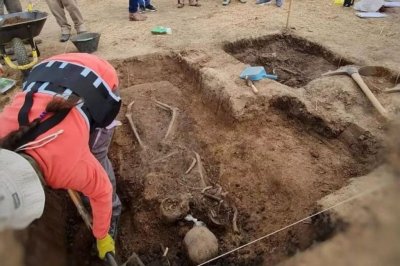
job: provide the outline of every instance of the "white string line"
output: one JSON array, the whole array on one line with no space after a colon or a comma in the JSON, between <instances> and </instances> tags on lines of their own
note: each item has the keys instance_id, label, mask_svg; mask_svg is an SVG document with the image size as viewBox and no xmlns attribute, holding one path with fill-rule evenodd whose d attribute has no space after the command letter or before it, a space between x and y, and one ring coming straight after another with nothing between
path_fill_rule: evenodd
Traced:
<instances>
[{"instance_id":1,"label":"white string line","mask_svg":"<svg viewBox=\"0 0 400 266\"><path fill-rule=\"evenodd\" d=\"M372 193L383 188L384 187L394 183L395 182L391 182L384 184L369 190L360 193L355 195L332 206L318 212L302 219L284 227L266 235L252 241L220 255L200 264L196 266L200 266L204 265L221 258L238 250L255 243L266 238L284 230L300 223L320 214L330 210L339 206L343 204L347 203L365 195Z\"/></svg>"}]
</instances>

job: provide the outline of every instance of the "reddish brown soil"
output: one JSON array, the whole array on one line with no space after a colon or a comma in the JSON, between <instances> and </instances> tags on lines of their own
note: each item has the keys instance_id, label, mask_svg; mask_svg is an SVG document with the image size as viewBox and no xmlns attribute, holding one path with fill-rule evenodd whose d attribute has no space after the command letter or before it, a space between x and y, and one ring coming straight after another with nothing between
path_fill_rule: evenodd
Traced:
<instances>
[{"instance_id":1,"label":"reddish brown soil","mask_svg":"<svg viewBox=\"0 0 400 266\"><path fill-rule=\"evenodd\" d=\"M166 223L161 219L159 209L160 201L166 197L191 193L195 199L191 205L191 214L206 223L219 240L221 253L285 226L317 210L316 201L346 184L349 178L364 174L376 165L364 164L356 160L357 154L350 152L345 144L334 138L327 139L311 130L320 127L318 119L314 125L300 123L289 117L282 111L273 108L257 119L240 122L233 121L219 109L210 109L192 81L197 73L185 73L174 58L156 55L136 59L114 62L121 79L123 107L118 118L124 123L116 132L110 154L116 171L118 182L118 192L123 202L124 210L121 219L117 247L119 261L124 262L134 250L147 265L185 265L189 264L182 250L182 239L192 224L183 221L173 224ZM328 215L292 228L222 259L211 265L247 265L274 264L310 246L316 240L323 240L342 228L331 222ZM63 261L79 265L101 265L93 250L93 239L76 214L73 206L69 204L63 208L75 214L69 217L65 226L66 256ZM226 225L218 226L212 222L207 214L214 206L199 198L200 176L196 166L189 175L184 175L194 156L193 150L200 155L204 166L207 185L219 184L228 195L225 199L227 204L220 213L221 220L227 219ZM161 141L169 124L170 114L154 105L154 99L179 108L179 114L174 132L168 141ZM125 117L126 106L133 100L133 116L146 148L140 148ZM233 206L237 207L240 235L233 232L231 224ZM169 250L167 257L161 255L168 246ZM173 152L177 152L166 158L160 159Z\"/></svg>"},{"instance_id":2,"label":"reddish brown soil","mask_svg":"<svg viewBox=\"0 0 400 266\"><path fill-rule=\"evenodd\" d=\"M206 171L209 184L220 184L239 211L238 223L241 233L234 234L231 227L216 227L207 217L203 209L192 206L192 214L207 223L220 240L220 251L225 251L286 225L313 212L316 207L315 201L346 184L348 178L366 173L368 167L357 162L342 143L334 139L325 139L277 111L271 111L255 121L232 123L225 120L223 114L216 117L217 110L210 110L184 74L172 59L148 57L144 60L125 61L115 63L122 77L122 95L125 103L120 118L125 124L117 131L111 153L118 175L119 183L118 188L126 208L122 218L118 246L122 261L133 251L139 253L145 263L160 265L163 248L169 247L168 259L172 265L182 265L188 263L182 252L181 242L185 233L190 227L189 223L165 224L159 217L159 201L165 197L185 193L197 193L195 188L199 186L198 179L184 179L183 174L190 164L192 156L190 150L200 153ZM256 265L264 260L272 264L312 244L313 240L326 237L335 228L329 228L329 223L325 223L320 227L309 224L303 224L267 240L218 263L225 266L233 258L236 265ZM154 106L154 98L180 109L175 136L167 143L160 142L171 118L165 111ZM146 151L140 148L124 116L127 104L135 100L133 116L141 136L147 146ZM163 161L151 162L175 150L180 152Z\"/></svg>"},{"instance_id":3,"label":"reddish brown soil","mask_svg":"<svg viewBox=\"0 0 400 266\"><path fill-rule=\"evenodd\" d=\"M372 163L367 167L356 162L353 158L370 156L370 151L363 145L351 155L339 140L322 138L302 124L294 121L282 112L272 110L253 121L237 124L215 116L222 113L218 108L210 110L202 96L193 89L198 85L192 82L193 74L184 75L175 62L160 56L122 62L116 62L125 88L142 84L145 89L154 86L153 82L167 81L182 92L184 99L184 119L190 119L186 126L179 125L187 131L177 135L177 139L201 153L210 180L219 182L235 201L239 209L240 236L233 235L229 229L211 228L220 240L221 252L258 237L309 213L314 207L314 201L347 183L348 177L365 172L374 167L377 161L375 157L370 158ZM112 10L126 10L126 1L103 0L100 6L97 1L83 0L79 4L92 31L101 32L104 37L97 53L107 59L127 57L184 48L212 50L219 49L222 42L269 34L285 26L288 8L287 2L282 9L272 5L261 7L249 2L245 5L233 1L229 7L222 7L220 2L204 1L201 8L175 9L175 3L168 1L156 2L160 11L149 15L149 19L138 26L128 21L126 12L108 12ZM158 205L147 201L144 196L146 169L141 170L145 160L136 143L124 117L124 110L121 117L125 124L117 133L112 151L113 162L118 174L118 191L124 202L125 208L121 223L121 232L118 241L118 252L124 260L132 250L140 253L142 258L151 265L161 265L161 244L171 248L169 258L171 264L182 265L187 264L179 246L187 226L180 224L174 226L161 224L157 211ZM399 15L398 8L385 11L391 16L381 20L367 20L356 18L352 9L346 9L333 5L331 1L309 1L294 1L290 25L295 34L311 39L364 64L376 64L398 69L399 49L395 49L400 33L398 25ZM317 232L318 225L301 224L289 232L284 232L232 255L226 260L218 260L217 265L259 265L263 259L269 265L282 260L297 250L308 246L319 234L326 236L330 230L329 221L319 226L328 232ZM69 265L91 265L100 264L94 253L90 253L91 237L76 214L67 220L69 229L68 238L60 240L68 244ZM31 264L42 265L67 265L60 255L59 264L48 259L46 245L56 247L49 238L59 242L61 237L50 229L43 239L33 232L26 248ZM44 42L41 46L42 58L67 51L76 52L75 46L58 42L59 26L50 15L41 36ZM155 24L172 26L174 34L168 37L156 38L149 31ZM349 249L338 256L351 257L357 262L368 261L369 257L354 253L354 243L351 239L344 244ZM342 99L336 95L323 90L316 92L315 99L330 101L334 110ZM346 107L358 105L367 110L370 106L360 98L345 102ZM307 58L293 69L300 74L295 75L294 85L303 79L302 72ZM37 222L48 224L53 217L63 219L58 210ZM355 228L355 238L368 223L375 227L375 220L370 219ZM9 93L0 97L0 108L13 96ZM165 113L154 113L163 118L159 123L165 130ZM367 121L371 114L363 110L360 120ZM38 9L48 11L46 3L42 1L38 5ZM376 255L376 242L367 240L372 243L373 247L370 257ZM139 95L127 91L128 101ZM148 128L155 118L142 121ZM143 135L149 139L152 131L147 129ZM334 69L340 62L328 60ZM30 256L32 250L42 250L35 256ZM175 165L171 168L178 172L180 168ZM188 135L192 136L191 142L184 138ZM379 201L377 209L381 211L382 205ZM174 103L178 99L165 98ZM121 76L130 72L130 78ZM66 209L74 212L70 204ZM361 209L369 212L370 206ZM185 159L181 166L187 167ZM395 94L386 96L395 99ZM144 117L142 112L136 118ZM281 77L287 73L278 73Z\"/></svg>"}]
</instances>

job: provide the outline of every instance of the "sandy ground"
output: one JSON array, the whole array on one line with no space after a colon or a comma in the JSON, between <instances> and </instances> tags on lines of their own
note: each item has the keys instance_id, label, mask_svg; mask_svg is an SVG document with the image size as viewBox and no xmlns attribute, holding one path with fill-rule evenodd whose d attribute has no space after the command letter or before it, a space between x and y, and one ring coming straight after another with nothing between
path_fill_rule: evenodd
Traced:
<instances>
[{"instance_id":1,"label":"sandy ground","mask_svg":"<svg viewBox=\"0 0 400 266\"><path fill-rule=\"evenodd\" d=\"M149 14L146 22L128 22L127 0L80 1L81 9L90 30L102 33L98 54L108 59L128 57L173 49L191 48L216 49L223 43L253 36L260 36L282 30L286 24L288 9L288 1L282 8L278 8L273 4L262 6L256 6L252 0L244 5L235 0L227 7L222 6L220 1L214 0L201 1L202 7L192 7L186 6L182 9L177 9L175 1L156 1L152 3L160 10ZM400 48L397 43L400 36L400 29L399 25L400 14L393 9L388 10L389 17L384 19L373 19L367 20L356 17L353 9L340 7L333 5L331 0L315 0L299 1L293 0L292 13L290 19L290 27L296 34L322 44L329 49L339 52L345 56L365 64L377 64L399 69ZM40 47L45 56L66 51L75 51L71 44L67 47L58 41L59 28L51 14L40 37L45 41ZM152 27L159 25L172 27L173 34L166 36L153 36L150 31ZM36 6L41 10L49 10L43 2Z\"/></svg>"},{"instance_id":2,"label":"sandy ground","mask_svg":"<svg viewBox=\"0 0 400 266\"><path fill-rule=\"evenodd\" d=\"M126 208L121 221L121 235L117 244L124 259L134 249L146 261L161 265L166 262L157 262L162 253L159 243L171 247L168 257L172 265L185 265L187 261L178 243L188 228L187 224L164 225L160 223L158 209L159 200L171 194L188 192L179 185L181 172L186 170L192 159L192 149L200 153L210 184L220 184L239 211L240 236L233 234L231 228L210 227L220 239L220 252L226 251L288 224L309 214L318 206L327 207L341 198L317 200L348 184L349 178L364 175L383 160L379 151L384 132L377 115L354 83L347 77L316 78L319 74L335 67L335 62L318 70L321 58L311 62L305 57L298 60L290 60L298 54L289 48L289 59L280 57L286 69L296 62L296 71L301 70L301 64L313 64L306 68L312 81L304 87L295 89L272 81L259 81L260 96L256 98L237 76L244 64L223 51L224 44L245 38L262 36L280 32L286 24L288 4L279 9L275 5L257 6L252 2L245 4L234 1L224 8L219 1L203 1L201 7L176 8L176 3L171 1L153 2L159 11L148 15L146 22L128 22L127 1L105 1L86 0L79 2L89 29L102 34L98 55L113 60L121 79L125 107L119 116L123 121L127 105L132 99L137 101L135 112L140 132L152 151L146 154L140 150L127 124L117 131L111 155L119 178L119 188ZM394 202L398 202L398 193L380 194L383 204L378 204L379 199L371 199L371 212L383 210L389 218L389 226L366 227L363 223L371 223L373 217L358 218L355 210L363 209L365 203L351 205L347 212L337 213L339 222L331 227L330 222L321 225L305 224L257 244L215 264L222 265L272 265L309 247L314 240L319 241L331 236L332 231L342 231L340 224L348 224L342 233L305 253L300 253L287 263L291 265L305 265L310 263L335 265L365 261L382 261L387 258L382 265L396 265L396 241L393 248L386 248L387 238L399 228L395 216L390 216ZM400 10L388 10L389 17L385 19L363 20L356 17L353 10L335 6L328 0L294 1L290 25L291 33L317 43L345 60L356 63L386 66L395 71L400 70L400 50L398 43L400 36ZM58 43L59 28L51 14L40 36L43 42L40 46L43 58L59 53L76 51L72 43ZM181 111L174 141L167 145L152 141L161 139L168 125L166 113L146 103L156 98L177 106ZM97 262L92 253L88 254L92 244L85 236L86 228L72 230L74 246L70 246L68 252L78 266ZM398 112L396 96L380 93L386 84L385 80L371 78L367 83L377 85L375 92L391 111ZM178 148L182 156L160 166L148 163ZM157 25L172 27L173 35L151 36L150 29ZM159 55L145 56L156 53L166 54L172 51L179 52L177 61ZM374 239L379 239L381 253L365 252L373 249ZM193 211L208 223L207 216L200 216L204 209L194 207ZM178 65L182 62L194 68L186 73ZM377 183L368 178L362 178L369 188ZM0 98L0 107L9 100L10 95ZM41 10L48 10L42 1L36 7ZM45 258L38 247L35 254L41 259ZM357 235L366 236L356 243L352 241ZM2 234L3 239L12 239L12 234ZM4 245L0 246L2 254L9 252ZM355 253L350 251L353 244L358 246ZM195 179L189 186L199 186ZM123 60L133 56L141 56L130 60ZM16 265L17 259L7 265ZM27 265L37 265L31 260ZM350 192L341 197L352 196ZM298 83L304 86L307 80Z\"/></svg>"}]
</instances>

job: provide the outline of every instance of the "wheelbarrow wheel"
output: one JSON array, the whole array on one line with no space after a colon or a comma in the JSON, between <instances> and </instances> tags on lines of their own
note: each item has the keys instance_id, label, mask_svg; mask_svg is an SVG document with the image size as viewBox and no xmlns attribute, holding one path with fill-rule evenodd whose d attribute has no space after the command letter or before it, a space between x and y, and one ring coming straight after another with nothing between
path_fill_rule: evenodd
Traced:
<instances>
[{"instance_id":1,"label":"wheelbarrow wheel","mask_svg":"<svg viewBox=\"0 0 400 266\"><path fill-rule=\"evenodd\" d=\"M25 46L22 40L18 38L13 38L12 41L12 45L14 52L14 54L19 65L21 66L26 65L30 63L29 57L26 50Z\"/></svg>"}]
</instances>

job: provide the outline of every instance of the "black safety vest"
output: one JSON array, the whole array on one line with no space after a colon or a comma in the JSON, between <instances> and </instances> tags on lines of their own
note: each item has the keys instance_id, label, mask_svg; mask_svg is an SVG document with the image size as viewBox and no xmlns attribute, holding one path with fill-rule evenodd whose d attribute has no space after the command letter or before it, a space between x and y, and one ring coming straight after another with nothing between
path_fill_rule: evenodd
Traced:
<instances>
[{"instance_id":1,"label":"black safety vest","mask_svg":"<svg viewBox=\"0 0 400 266\"><path fill-rule=\"evenodd\" d=\"M29 120L28 115L33 103L33 95L37 92L63 95L68 91L75 94L83 100L83 103L78 107L83 115L85 115L91 129L108 126L115 118L120 110L121 100L119 96L115 95L104 81L92 70L86 67L67 62L59 61L49 61L38 65L32 70L23 86L23 90L26 91L25 101L18 115L19 126L29 125ZM22 145L28 143L47 131L62 121L68 114L70 110L66 110L57 113L40 123L39 126L27 134L24 138Z\"/></svg>"}]
</instances>

